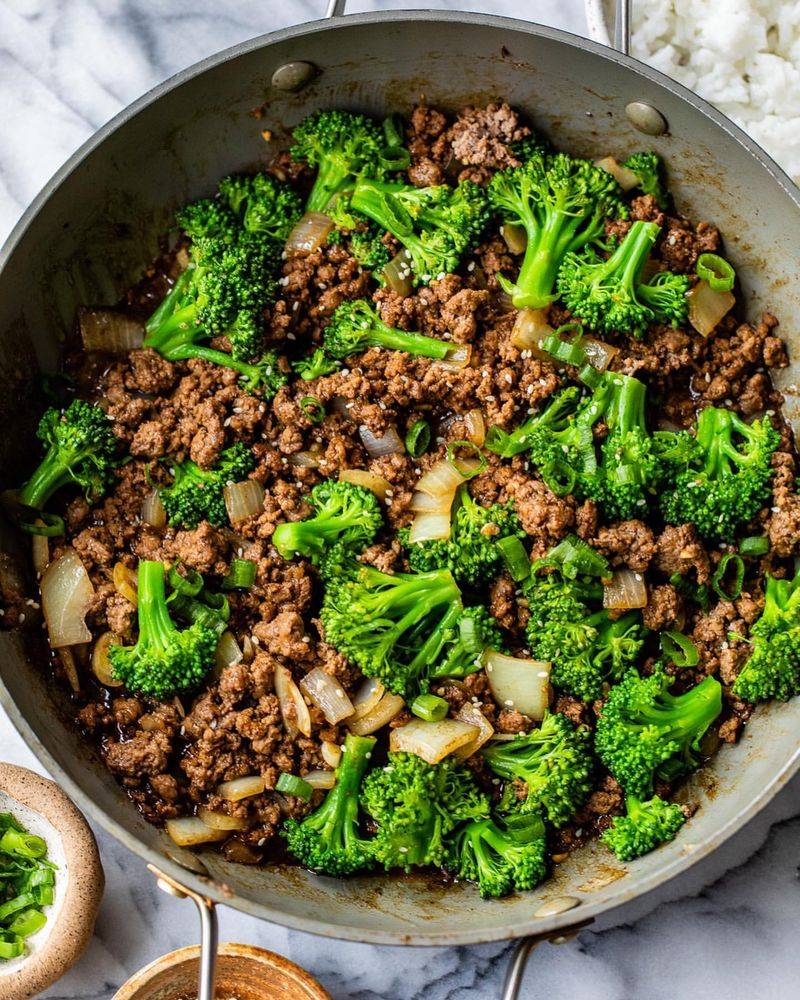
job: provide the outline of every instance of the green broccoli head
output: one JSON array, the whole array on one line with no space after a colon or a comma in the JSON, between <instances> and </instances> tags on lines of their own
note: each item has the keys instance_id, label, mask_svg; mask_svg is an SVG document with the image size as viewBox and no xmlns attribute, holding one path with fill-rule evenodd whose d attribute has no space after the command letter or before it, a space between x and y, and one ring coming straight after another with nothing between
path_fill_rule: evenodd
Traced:
<instances>
[{"instance_id":1,"label":"green broccoli head","mask_svg":"<svg viewBox=\"0 0 800 1000\"><path fill-rule=\"evenodd\" d=\"M526 782L526 797L518 803L523 813L539 809L554 826L563 826L584 802L591 788L593 762L590 733L586 727L575 728L562 714L548 713L538 727L507 742L492 742L482 751L484 759L495 774L509 782L516 780Z\"/></svg>"},{"instance_id":2,"label":"green broccoli head","mask_svg":"<svg viewBox=\"0 0 800 1000\"><path fill-rule=\"evenodd\" d=\"M452 349L452 344L414 332L409 332L390 327L382 321L376 308L366 298L353 301L345 301L337 307L323 333L323 346L326 353L337 360L343 360L353 354L362 352L374 346L437 359L444 359Z\"/></svg>"},{"instance_id":3,"label":"green broccoli head","mask_svg":"<svg viewBox=\"0 0 800 1000\"><path fill-rule=\"evenodd\" d=\"M292 363L293 370L302 380L309 381L334 373L341 368L340 363L328 358L322 348L316 348L313 353Z\"/></svg>"},{"instance_id":4,"label":"green broccoli head","mask_svg":"<svg viewBox=\"0 0 800 1000\"><path fill-rule=\"evenodd\" d=\"M441 865L445 862L447 838L460 823L487 816L489 811L488 799L478 788L470 770L447 759L433 766L412 754L392 751L385 767L371 772L365 779L362 796L362 806L378 827L375 836L370 842L375 860L388 870L397 868L409 871L413 866Z\"/></svg>"},{"instance_id":5,"label":"green broccoli head","mask_svg":"<svg viewBox=\"0 0 800 1000\"><path fill-rule=\"evenodd\" d=\"M278 525L273 533L272 542L285 560L300 554L317 562L330 546L339 543L351 554L356 554L372 543L382 523L381 510L375 494L370 490L345 482L327 480L312 488L309 501L315 512L314 516L303 521L289 522Z\"/></svg>"},{"instance_id":6,"label":"green broccoli head","mask_svg":"<svg viewBox=\"0 0 800 1000\"><path fill-rule=\"evenodd\" d=\"M20 503L32 508L42 509L50 498L59 488L73 482L80 486L88 499L96 499L107 490L113 478L118 442L106 413L98 406L75 398L63 412L55 408L46 410L40 421L37 436L47 449L44 457L32 475L19 491Z\"/></svg>"},{"instance_id":7,"label":"green broccoli head","mask_svg":"<svg viewBox=\"0 0 800 1000\"><path fill-rule=\"evenodd\" d=\"M255 233L283 244L302 213L302 203L299 196L290 185L283 183L263 172L253 175L234 175L224 178L219 184L219 198L236 217L247 232Z\"/></svg>"},{"instance_id":8,"label":"green broccoli head","mask_svg":"<svg viewBox=\"0 0 800 1000\"><path fill-rule=\"evenodd\" d=\"M108 653L113 673L129 690L162 700L192 689L199 685L212 665L218 640L218 631L203 621L194 622L180 631L171 620L165 594L165 571L162 562L140 561L138 570L137 603L139 632L136 644L132 647L115 645L110 646Z\"/></svg>"},{"instance_id":9,"label":"green broccoli head","mask_svg":"<svg viewBox=\"0 0 800 1000\"><path fill-rule=\"evenodd\" d=\"M445 678L463 678L482 669L486 652L490 650L503 651L505 645L496 621L483 605L460 609L453 615L454 622L446 636L436 659L428 675L431 680Z\"/></svg>"},{"instance_id":10,"label":"green broccoli head","mask_svg":"<svg viewBox=\"0 0 800 1000\"><path fill-rule=\"evenodd\" d=\"M491 818L474 821L463 827L454 838L449 854L448 867L459 877L477 882L482 898L502 897L514 891L531 890L545 878L547 863L545 828L541 817L535 813L510 815L503 819Z\"/></svg>"},{"instance_id":11,"label":"green broccoli head","mask_svg":"<svg viewBox=\"0 0 800 1000\"><path fill-rule=\"evenodd\" d=\"M792 579L777 579L768 573L766 578L764 610L752 628L752 652L734 683L732 692L738 697L753 703L774 698L787 700L800 692L800 569Z\"/></svg>"},{"instance_id":12,"label":"green broccoli head","mask_svg":"<svg viewBox=\"0 0 800 1000\"><path fill-rule=\"evenodd\" d=\"M339 878L371 869L374 865L371 843L359 835L359 796L364 774L368 767L371 754L376 741L374 737L349 735L345 737L342 755L336 774L336 784L327 794L321 805L301 822L293 819L287 820L282 830L289 850L296 859L307 868L325 875Z\"/></svg>"},{"instance_id":13,"label":"green broccoli head","mask_svg":"<svg viewBox=\"0 0 800 1000\"><path fill-rule=\"evenodd\" d=\"M663 180L663 164L661 159L654 151L639 151L631 155L622 165L637 175L638 185L643 194L651 195L662 210L668 207L668 195Z\"/></svg>"},{"instance_id":14,"label":"green broccoli head","mask_svg":"<svg viewBox=\"0 0 800 1000\"><path fill-rule=\"evenodd\" d=\"M628 794L642 798L652 795L653 778L655 774L670 778L695 767L701 738L722 709L721 685L716 678L709 676L684 694L673 695L668 690L672 679L660 670L643 679L632 669L611 691L598 722L595 737L596 752Z\"/></svg>"},{"instance_id":15,"label":"green broccoli head","mask_svg":"<svg viewBox=\"0 0 800 1000\"><path fill-rule=\"evenodd\" d=\"M251 449L242 442L238 442L222 452L214 466L204 470L191 460L173 465L173 483L159 492L170 525L193 529L204 520L218 527L229 524L223 493L225 485L245 480L256 465Z\"/></svg>"},{"instance_id":16,"label":"green broccoli head","mask_svg":"<svg viewBox=\"0 0 800 1000\"><path fill-rule=\"evenodd\" d=\"M626 800L626 815L614 819L612 826L605 831L601 839L621 861L629 861L650 852L663 843L673 840L686 819L685 815L679 805L667 802L656 796L648 800L643 800L630 794Z\"/></svg>"}]
</instances>

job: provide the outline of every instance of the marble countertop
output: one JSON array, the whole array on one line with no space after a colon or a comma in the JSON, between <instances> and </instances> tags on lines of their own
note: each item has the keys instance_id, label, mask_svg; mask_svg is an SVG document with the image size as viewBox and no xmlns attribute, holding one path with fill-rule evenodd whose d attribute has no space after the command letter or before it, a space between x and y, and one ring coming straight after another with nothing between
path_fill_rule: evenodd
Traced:
<instances>
[{"instance_id":1,"label":"marble countertop","mask_svg":"<svg viewBox=\"0 0 800 1000\"><path fill-rule=\"evenodd\" d=\"M797 997L800 979L798 853L800 841L800 781L798 777L754 821L714 855L657 892L616 912L562 947L543 946L533 955L521 997L555 1000L686 1000L714 996L743 1000ZM72 151L111 116L156 83L213 51L260 33L320 16L326 0L286 0L282 3L242 3L235 0L29 0L0 0L0 239L4 238L36 191ZM315 938L268 925L230 910L220 910L220 938L273 948L309 969L338 1000L456 1000L497 997L508 958L508 946L418 950L382 949ZM144 870L142 862L98 829L97 833L108 881L93 943L79 965L43 995L51 1000L109 1000L127 976L162 953L198 941L198 928L193 905L161 894ZM419 3L352 0L347 10L434 6L526 16L579 33L586 31L582 0ZM0 710L0 759L42 769Z\"/></svg>"}]
</instances>

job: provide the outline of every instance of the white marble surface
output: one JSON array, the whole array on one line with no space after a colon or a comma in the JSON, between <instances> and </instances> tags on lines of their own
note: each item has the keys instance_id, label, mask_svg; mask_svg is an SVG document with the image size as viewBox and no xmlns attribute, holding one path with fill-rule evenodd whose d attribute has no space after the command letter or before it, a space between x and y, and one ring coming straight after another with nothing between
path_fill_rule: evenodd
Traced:
<instances>
[{"instance_id":1,"label":"white marble surface","mask_svg":"<svg viewBox=\"0 0 800 1000\"><path fill-rule=\"evenodd\" d=\"M717 853L662 890L614 914L566 946L541 948L533 957L522 995L527 1000L687 1000L719 996L731 1000L788 1000L800 994L798 847L800 830L800 780L793 781L758 819ZM4 237L44 181L76 147L115 112L165 77L215 50L264 31L319 16L326 0L190 0L0 0L0 238ZM221 913L221 939L254 943L277 950L310 969L338 1000L458 1000L497 997L508 953L503 946L407 951L345 944L289 932L224 909ZM192 906L159 893L139 860L98 830L108 884L94 941L79 966L43 995L54 1000L108 1000L132 972L161 953L196 941L197 928ZM443 6L530 17L580 33L586 32L581 0L421 3L351 2L351 10ZM40 767L0 711L0 760Z\"/></svg>"}]
</instances>

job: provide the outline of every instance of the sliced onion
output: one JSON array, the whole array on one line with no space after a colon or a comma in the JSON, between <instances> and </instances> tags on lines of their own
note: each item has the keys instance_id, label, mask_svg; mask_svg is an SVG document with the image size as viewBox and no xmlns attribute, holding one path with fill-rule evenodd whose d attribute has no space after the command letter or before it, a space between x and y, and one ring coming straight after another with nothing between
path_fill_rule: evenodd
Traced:
<instances>
[{"instance_id":1,"label":"sliced onion","mask_svg":"<svg viewBox=\"0 0 800 1000\"><path fill-rule=\"evenodd\" d=\"M468 701L461 708L455 718L477 728L478 734L475 738L454 752L454 756L460 760L464 760L473 755L487 742L491 739L495 730L474 702Z\"/></svg>"},{"instance_id":2,"label":"sliced onion","mask_svg":"<svg viewBox=\"0 0 800 1000\"><path fill-rule=\"evenodd\" d=\"M392 489L391 484L384 478L376 475L366 470L354 469L346 469L339 472L339 481L348 482L370 490L381 500L385 499L388 491Z\"/></svg>"},{"instance_id":3,"label":"sliced onion","mask_svg":"<svg viewBox=\"0 0 800 1000\"><path fill-rule=\"evenodd\" d=\"M521 350L529 350L540 360L552 360L554 359L540 348L541 341L555 331L548 321L548 309L532 309L526 308L518 311L511 336L511 344Z\"/></svg>"},{"instance_id":4,"label":"sliced onion","mask_svg":"<svg viewBox=\"0 0 800 1000\"><path fill-rule=\"evenodd\" d=\"M74 651L74 647L69 646L58 650L58 655L69 683L74 693L79 693L81 689L76 660Z\"/></svg>"},{"instance_id":5,"label":"sliced onion","mask_svg":"<svg viewBox=\"0 0 800 1000\"><path fill-rule=\"evenodd\" d=\"M107 631L99 637L93 648L91 662L92 670L100 683L106 687L120 687L123 682L115 677L108 655L110 645L121 645L121 638L111 631Z\"/></svg>"},{"instance_id":6,"label":"sliced onion","mask_svg":"<svg viewBox=\"0 0 800 1000\"><path fill-rule=\"evenodd\" d=\"M311 734L311 720L308 708L288 669L279 663L274 669L274 684L285 729L290 735L294 735L298 731L308 738Z\"/></svg>"},{"instance_id":7,"label":"sliced onion","mask_svg":"<svg viewBox=\"0 0 800 1000\"><path fill-rule=\"evenodd\" d=\"M468 412L464 420L466 438L478 447L482 447L485 441L486 433L486 426L483 414L480 409L473 409Z\"/></svg>"},{"instance_id":8,"label":"sliced onion","mask_svg":"<svg viewBox=\"0 0 800 1000\"><path fill-rule=\"evenodd\" d=\"M519 255L524 253L527 247L527 234L524 227L520 225L508 223L504 223L500 228L501 235L508 249L512 254Z\"/></svg>"},{"instance_id":9,"label":"sliced onion","mask_svg":"<svg viewBox=\"0 0 800 1000\"><path fill-rule=\"evenodd\" d=\"M458 344L453 347L444 358L435 360L434 364L441 368L450 371L458 371L462 370L469 365L472 354L472 346L467 344Z\"/></svg>"},{"instance_id":10,"label":"sliced onion","mask_svg":"<svg viewBox=\"0 0 800 1000\"><path fill-rule=\"evenodd\" d=\"M405 453L405 447L394 425L389 426L383 436L378 436L364 425L358 427L358 432L365 449L371 458L376 458Z\"/></svg>"},{"instance_id":11,"label":"sliced onion","mask_svg":"<svg viewBox=\"0 0 800 1000\"><path fill-rule=\"evenodd\" d=\"M144 336L144 327L142 323L121 313L110 310L78 307L78 323L83 344L85 351L98 351L116 354L127 354L130 350L141 348Z\"/></svg>"},{"instance_id":12,"label":"sliced onion","mask_svg":"<svg viewBox=\"0 0 800 1000\"><path fill-rule=\"evenodd\" d=\"M536 721L542 721L551 699L551 689L549 680L551 667L549 662L510 656L491 650L486 657L486 672L494 699L501 708L515 709Z\"/></svg>"},{"instance_id":13,"label":"sliced onion","mask_svg":"<svg viewBox=\"0 0 800 1000\"><path fill-rule=\"evenodd\" d=\"M622 189L627 192L638 186L640 182L638 175L630 169L620 164L614 157L609 156L595 161L595 166L605 171L613 176L617 181Z\"/></svg>"},{"instance_id":14,"label":"sliced onion","mask_svg":"<svg viewBox=\"0 0 800 1000\"><path fill-rule=\"evenodd\" d=\"M335 725L354 714L354 706L344 689L338 680L326 672L322 667L318 666L305 675L300 682L300 688L314 705L322 711L326 719L331 725Z\"/></svg>"},{"instance_id":15,"label":"sliced onion","mask_svg":"<svg viewBox=\"0 0 800 1000\"><path fill-rule=\"evenodd\" d=\"M32 563L37 576L41 576L47 568L50 560L49 551L49 540L47 536L41 535L32 535Z\"/></svg>"},{"instance_id":16,"label":"sliced onion","mask_svg":"<svg viewBox=\"0 0 800 1000\"><path fill-rule=\"evenodd\" d=\"M307 212L300 218L291 231L288 237L284 249L288 256L295 253L309 254L326 244L328 235L334 227L332 220L326 215L318 212Z\"/></svg>"},{"instance_id":17,"label":"sliced onion","mask_svg":"<svg viewBox=\"0 0 800 1000\"><path fill-rule=\"evenodd\" d=\"M604 584L603 597L603 606L610 610L623 610L643 608L647 603L647 590L643 574L629 569L620 569L614 571L610 582Z\"/></svg>"},{"instance_id":18,"label":"sliced onion","mask_svg":"<svg viewBox=\"0 0 800 1000\"><path fill-rule=\"evenodd\" d=\"M356 735L368 735L379 730L403 710L405 704L402 697L387 691L373 708L358 718L352 716L347 723L350 732Z\"/></svg>"},{"instance_id":19,"label":"sliced onion","mask_svg":"<svg viewBox=\"0 0 800 1000\"><path fill-rule=\"evenodd\" d=\"M353 698L354 713L351 721L362 717L368 713L376 706L383 696L386 690L382 682L376 678L366 678Z\"/></svg>"},{"instance_id":20,"label":"sliced onion","mask_svg":"<svg viewBox=\"0 0 800 1000\"><path fill-rule=\"evenodd\" d=\"M411 257L406 249L401 249L389 262L383 269L382 276L387 286L394 292L403 297L409 296L413 290L413 273L411 267Z\"/></svg>"},{"instance_id":21,"label":"sliced onion","mask_svg":"<svg viewBox=\"0 0 800 1000\"><path fill-rule=\"evenodd\" d=\"M220 841L227 838L228 832L207 826L198 816L167 819L165 826L168 834L177 845L183 847L200 845L200 844Z\"/></svg>"},{"instance_id":22,"label":"sliced onion","mask_svg":"<svg viewBox=\"0 0 800 1000\"><path fill-rule=\"evenodd\" d=\"M167 520L166 512L160 497L160 490L153 488L143 500L141 514L143 521L153 527L160 529L166 526Z\"/></svg>"},{"instance_id":23,"label":"sliced onion","mask_svg":"<svg viewBox=\"0 0 800 1000\"><path fill-rule=\"evenodd\" d=\"M67 548L61 557L49 565L41 580L41 590L42 608L48 631L51 648L57 649L91 641L92 635L85 623L85 617L93 599L95 591L88 574L77 552L72 548Z\"/></svg>"},{"instance_id":24,"label":"sliced onion","mask_svg":"<svg viewBox=\"0 0 800 1000\"><path fill-rule=\"evenodd\" d=\"M243 652L234 635L229 631L225 631L220 637L217 646L215 656L215 666L220 672L226 668L241 662L243 658Z\"/></svg>"},{"instance_id":25,"label":"sliced onion","mask_svg":"<svg viewBox=\"0 0 800 1000\"><path fill-rule=\"evenodd\" d=\"M116 591L128 600L134 607L138 606L137 576L136 572L119 561L114 566L112 576L112 580Z\"/></svg>"},{"instance_id":26,"label":"sliced onion","mask_svg":"<svg viewBox=\"0 0 800 1000\"><path fill-rule=\"evenodd\" d=\"M428 722L421 719L414 719L406 725L392 730L389 744L391 752L408 752L420 757L430 764L436 764L459 749L474 741L479 733L478 728L461 720L448 718L437 722Z\"/></svg>"},{"instance_id":27,"label":"sliced onion","mask_svg":"<svg viewBox=\"0 0 800 1000\"><path fill-rule=\"evenodd\" d=\"M226 485L223 492L226 509L231 523L236 524L263 511L265 495L263 486L255 480L249 479L242 482Z\"/></svg>"},{"instance_id":28,"label":"sliced onion","mask_svg":"<svg viewBox=\"0 0 800 1000\"><path fill-rule=\"evenodd\" d=\"M317 769L302 775L302 780L306 781L312 788L327 790L333 788L336 782L335 772L332 770L327 770Z\"/></svg>"},{"instance_id":29,"label":"sliced onion","mask_svg":"<svg viewBox=\"0 0 800 1000\"><path fill-rule=\"evenodd\" d=\"M735 297L731 291L714 291L705 280L701 280L686 294L689 302L689 321L696 331L705 337L709 336L719 323L735 304Z\"/></svg>"},{"instance_id":30,"label":"sliced onion","mask_svg":"<svg viewBox=\"0 0 800 1000\"><path fill-rule=\"evenodd\" d=\"M237 801L264 793L266 785L265 780L261 775L250 775L229 780L220 784L217 788L217 795L228 801Z\"/></svg>"},{"instance_id":31,"label":"sliced onion","mask_svg":"<svg viewBox=\"0 0 800 1000\"><path fill-rule=\"evenodd\" d=\"M449 515L452 504L452 495L446 494L439 496L433 496L427 493L419 492L415 492L412 496L409 506L409 509L416 513L446 513Z\"/></svg>"},{"instance_id":32,"label":"sliced onion","mask_svg":"<svg viewBox=\"0 0 800 1000\"><path fill-rule=\"evenodd\" d=\"M415 544L430 540L445 540L450 537L451 529L451 516L449 511L444 513L423 512L416 515L409 531L408 540L410 544Z\"/></svg>"},{"instance_id":33,"label":"sliced onion","mask_svg":"<svg viewBox=\"0 0 800 1000\"><path fill-rule=\"evenodd\" d=\"M315 469L320 467L320 454L309 450L307 451L300 451L291 455L288 460L290 465L295 468L300 468Z\"/></svg>"},{"instance_id":34,"label":"sliced onion","mask_svg":"<svg viewBox=\"0 0 800 1000\"><path fill-rule=\"evenodd\" d=\"M160 731L164 731L166 728L164 720L160 715L150 714L145 714L139 718L138 723L141 729L146 732Z\"/></svg>"},{"instance_id":35,"label":"sliced onion","mask_svg":"<svg viewBox=\"0 0 800 1000\"><path fill-rule=\"evenodd\" d=\"M199 806L197 813L198 817L207 826L216 831L239 831L246 830L249 825L246 819L232 816L221 812L215 812L205 807Z\"/></svg>"},{"instance_id":36,"label":"sliced onion","mask_svg":"<svg viewBox=\"0 0 800 1000\"><path fill-rule=\"evenodd\" d=\"M419 480L417 484L417 490L437 498L448 496L452 498L456 490L468 477L447 459L441 459L434 464ZM478 464L476 460L476 469Z\"/></svg>"},{"instance_id":37,"label":"sliced onion","mask_svg":"<svg viewBox=\"0 0 800 1000\"><path fill-rule=\"evenodd\" d=\"M587 359L594 368L601 372L606 371L614 358L619 352L619 348L615 347L597 339L589 337L583 337L581 344L586 353Z\"/></svg>"},{"instance_id":38,"label":"sliced onion","mask_svg":"<svg viewBox=\"0 0 800 1000\"><path fill-rule=\"evenodd\" d=\"M340 763L342 755L341 747L330 741L325 740L321 742L320 751L322 757L326 764L335 769Z\"/></svg>"}]
</instances>

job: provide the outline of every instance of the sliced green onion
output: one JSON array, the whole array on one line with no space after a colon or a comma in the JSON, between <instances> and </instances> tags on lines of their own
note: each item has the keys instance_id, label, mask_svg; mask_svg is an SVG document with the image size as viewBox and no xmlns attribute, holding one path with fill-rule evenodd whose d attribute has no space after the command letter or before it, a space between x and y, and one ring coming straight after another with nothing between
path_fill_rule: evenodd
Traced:
<instances>
[{"instance_id":1,"label":"sliced green onion","mask_svg":"<svg viewBox=\"0 0 800 1000\"><path fill-rule=\"evenodd\" d=\"M223 578L222 585L224 590L241 589L247 590L251 588L255 580L256 572L256 562L249 560L236 558L232 562L228 574Z\"/></svg>"},{"instance_id":2,"label":"sliced green onion","mask_svg":"<svg viewBox=\"0 0 800 1000\"><path fill-rule=\"evenodd\" d=\"M528 554L519 538L515 536L507 536L497 541L497 546L503 557L507 569L513 581L518 582L526 579L531 574L531 565Z\"/></svg>"},{"instance_id":3,"label":"sliced green onion","mask_svg":"<svg viewBox=\"0 0 800 1000\"><path fill-rule=\"evenodd\" d=\"M552 493L558 496L566 496L571 494L575 489L577 478L577 472L566 463L555 461L547 463L540 471L542 478Z\"/></svg>"},{"instance_id":4,"label":"sliced green onion","mask_svg":"<svg viewBox=\"0 0 800 1000\"><path fill-rule=\"evenodd\" d=\"M712 290L717 291L728 292L732 290L735 282L735 271L731 264L719 255L711 253L703 253L698 258L696 266L696 273L701 279L705 280Z\"/></svg>"},{"instance_id":5,"label":"sliced green onion","mask_svg":"<svg viewBox=\"0 0 800 1000\"><path fill-rule=\"evenodd\" d=\"M9 932L15 934L19 937L24 939L35 933L43 927L46 923L47 919L41 911L36 909L27 909L17 914L14 919L9 925Z\"/></svg>"},{"instance_id":6,"label":"sliced green onion","mask_svg":"<svg viewBox=\"0 0 800 1000\"><path fill-rule=\"evenodd\" d=\"M437 722L442 720L447 716L449 709L449 704L445 699L435 695L429 694L420 694L414 700L411 705L411 713L427 722Z\"/></svg>"},{"instance_id":7,"label":"sliced green onion","mask_svg":"<svg viewBox=\"0 0 800 1000\"><path fill-rule=\"evenodd\" d=\"M597 388L603 380L603 374L595 366L590 363L586 363L580 369L577 375L577 379L591 389Z\"/></svg>"},{"instance_id":8,"label":"sliced green onion","mask_svg":"<svg viewBox=\"0 0 800 1000\"><path fill-rule=\"evenodd\" d=\"M662 651L672 663L679 667L691 667L698 664L700 656L699 651L696 645L688 636L676 631L666 631L661 634L660 641Z\"/></svg>"},{"instance_id":9,"label":"sliced green onion","mask_svg":"<svg viewBox=\"0 0 800 1000\"><path fill-rule=\"evenodd\" d=\"M0 839L0 852L18 855L25 858L36 859L43 858L47 851L47 844L42 838L14 828L8 828Z\"/></svg>"},{"instance_id":10,"label":"sliced green onion","mask_svg":"<svg viewBox=\"0 0 800 1000\"><path fill-rule=\"evenodd\" d=\"M726 553L721 559L711 581L712 588L717 595L724 600L733 601L741 594L744 577L745 567L742 559L737 553Z\"/></svg>"},{"instance_id":11,"label":"sliced green onion","mask_svg":"<svg viewBox=\"0 0 800 1000\"><path fill-rule=\"evenodd\" d=\"M0 906L0 921L5 921L8 917L28 908L32 907L36 905L36 900L34 896L31 892L23 892L1 905Z\"/></svg>"},{"instance_id":12,"label":"sliced green onion","mask_svg":"<svg viewBox=\"0 0 800 1000\"><path fill-rule=\"evenodd\" d=\"M198 595L202 589L204 584L203 578L200 573L193 569L184 568L184 572L180 571L179 564L173 564L170 568L168 574L168 582L173 594L179 594L188 597L194 597Z\"/></svg>"},{"instance_id":13,"label":"sliced green onion","mask_svg":"<svg viewBox=\"0 0 800 1000\"><path fill-rule=\"evenodd\" d=\"M563 340L561 334L575 325L569 324L551 333L541 341L540 347L559 361L577 367L581 368L587 363L588 357L584 348L580 342L580 337L576 336L573 340Z\"/></svg>"},{"instance_id":14,"label":"sliced green onion","mask_svg":"<svg viewBox=\"0 0 800 1000\"><path fill-rule=\"evenodd\" d=\"M305 801L309 801L313 793L313 787L303 779L295 775L283 773L278 777L275 787L277 791L297 797Z\"/></svg>"},{"instance_id":15,"label":"sliced green onion","mask_svg":"<svg viewBox=\"0 0 800 1000\"><path fill-rule=\"evenodd\" d=\"M15 935L11 935L7 933L0 932L0 959L6 960L18 957L24 952L24 941Z\"/></svg>"},{"instance_id":16,"label":"sliced green onion","mask_svg":"<svg viewBox=\"0 0 800 1000\"><path fill-rule=\"evenodd\" d=\"M431 437L431 428L427 421L423 419L418 419L408 430L405 440L405 446L408 453L413 457L418 457L426 451L430 443Z\"/></svg>"},{"instance_id":17,"label":"sliced green onion","mask_svg":"<svg viewBox=\"0 0 800 1000\"><path fill-rule=\"evenodd\" d=\"M405 148L403 135L402 122L398 115L392 114L383 121L383 128L385 144L378 157L379 162L384 169L391 171L405 170L410 164L411 160L409 151Z\"/></svg>"},{"instance_id":18,"label":"sliced green onion","mask_svg":"<svg viewBox=\"0 0 800 1000\"><path fill-rule=\"evenodd\" d=\"M742 540L739 546L739 551L740 555L750 557L756 557L766 555L770 550L770 542L768 536L751 536Z\"/></svg>"},{"instance_id":19,"label":"sliced green onion","mask_svg":"<svg viewBox=\"0 0 800 1000\"><path fill-rule=\"evenodd\" d=\"M473 477L481 473L487 467L488 462L485 456L477 445L470 441L463 440L448 443L446 450L447 459L462 476L465 480ZM455 451L460 448L465 448L470 450L479 461L479 465L473 472L472 470L465 472L459 466L459 461Z\"/></svg>"},{"instance_id":20,"label":"sliced green onion","mask_svg":"<svg viewBox=\"0 0 800 1000\"><path fill-rule=\"evenodd\" d=\"M23 955L25 949L24 940L45 925L47 919L40 909L54 901L55 866L46 858L47 844L42 838L28 833L16 820L11 813L3 812L0 816L0 913L0 962Z\"/></svg>"},{"instance_id":21,"label":"sliced green onion","mask_svg":"<svg viewBox=\"0 0 800 1000\"><path fill-rule=\"evenodd\" d=\"M327 414L324 406L316 397L310 396L304 396L299 403L300 407L304 413L312 423L317 424L322 422Z\"/></svg>"}]
</instances>

